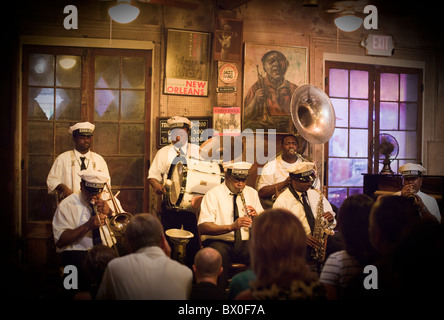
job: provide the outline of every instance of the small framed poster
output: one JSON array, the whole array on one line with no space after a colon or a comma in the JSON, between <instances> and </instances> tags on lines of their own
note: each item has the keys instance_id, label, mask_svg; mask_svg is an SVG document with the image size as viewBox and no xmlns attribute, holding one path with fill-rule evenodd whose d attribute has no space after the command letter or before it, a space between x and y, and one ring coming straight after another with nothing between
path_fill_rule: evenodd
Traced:
<instances>
[{"instance_id":1,"label":"small framed poster","mask_svg":"<svg viewBox=\"0 0 444 320\"><path fill-rule=\"evenodd\" d=\"M208 135L205 130L212 128L212 117L187 117L191 122L192 125L189 136L189 142L193 143L197 143L200 145L208 139ZM157 122L157 142L156 146L159 149L170 144L171 140L169 136L170 134L170 129L167 124L167 120L171 117L158 117Z\"/></svg>"},{"instance_id":2,"label":"small framed poster","mask_svg":"<svg viewBox=\"0 0 444 320\"><path fill-rule=\"evenodd\" d=\"M167 34L166 62L165 69L164 94L191 96L199 96L204 97L208 96L209 71L210 67L211 39L211 34L204 32L198 32L182 30L168 29Z\"/></svg>"}]
</instances>

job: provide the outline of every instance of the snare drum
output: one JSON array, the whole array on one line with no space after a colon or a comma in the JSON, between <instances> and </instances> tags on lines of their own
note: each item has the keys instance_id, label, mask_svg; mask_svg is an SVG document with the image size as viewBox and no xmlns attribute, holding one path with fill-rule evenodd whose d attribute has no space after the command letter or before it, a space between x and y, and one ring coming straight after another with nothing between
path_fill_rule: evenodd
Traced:
<instances>
[{"instance_id":1,"label":"snare drum","mask_svg":"<svg viewBox=\"0 0 444 320\"><path fill-rule=\"evenodd\" d=\"M168 179L172 182L168 188L165 197L167 207L171 208L180 209L191 210L192 208L191 200L196 196L203 195L212 188L220 184L224 181L223 172L223 168L220 163L197 160L197 159L188 158L188 159L179 160L177 163L171 165L168 175Z\"/></svg>"}]
</instances>

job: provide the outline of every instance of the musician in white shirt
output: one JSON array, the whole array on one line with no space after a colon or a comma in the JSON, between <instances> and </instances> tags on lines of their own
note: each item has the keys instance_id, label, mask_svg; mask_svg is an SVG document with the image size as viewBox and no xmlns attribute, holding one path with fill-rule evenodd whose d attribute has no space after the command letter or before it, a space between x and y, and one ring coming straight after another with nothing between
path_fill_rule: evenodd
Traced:
<instances>
[{"instance_id":1,"label":"musician in white shirt","mask_svg":"<svg viewBox=\"0 0 444 320\"><path fill-rule=\"evenodd\" d=\"M189 133L191 128L191 121L184 117L175 116L167 119L167 124L171 130L170 136L172 140L171 144L160 149L156 154L149 169L148 176L148 182L157 194L163 196L162 209L160 216L163 227L165 231L169 229L183 229L193 233L194 236L186 246L186 251L185 264L191 268L194 262L194 256L200 248L197 226L196 216L194 212L180 208L172 207L168 201L165 184L169 173L175 164L181 161L186 165L188 159L192 158L199 159L199 145L188 142ZM173 244L168 237L168 241L171 247Z\"/></svg>"},{"instance_id":2,"label":"musician in white shirt","mask_svg":"<svg viewBox=\"0 0 444 320\"><path fill-rule=\"evenodd\" d=\"M403 187L401 191L394 194L399 195L406 197L413 197L416 199L414 202L423 218L436 219L440 224L441 220L441 215L438 204L435 198L421 191L422 184L423 180L423 176L427 170L422 166L418 164L408 163L400 166L399 171L403 177Z\"/></svg>"},{"instance_id":3,"label":"musician in white shirt","mask_svg":"<svg viewBox=\"0 0 444 320\"><path fill-rule=\"evenodd\" d=\"M228 269L231 262L240 262L248 265L250 264L248 249L249 230L255 216L263 211L257 191L253 188L246 186L246 180L251 164L244 162L237 162L226 166L225 182L209 190L203 198L198 223L198 227L204 247L211 247L217 250L221 254L223 263L223 271L219 278L219 285L225 289L228 284ZM235 213L234 201L236 201L236 205L238 217L235 217ZM236 233L240 235L236 242Z\"/></svg>"},{"instance_id":4,"label":"musician in white shirt","mask_svg":"<svg viewBox=\"0 0 444 320\"><path fill-rule=\"evenodd\" d=\"M74 145L74 149L66 151L58 156L54 162L47 177L47 181L48 193L56 193L58 203L71 194L80 191L80 178L78 174L83 170L95 170L106 174L108 178L108 183L111 188L111 180L107 164L102 156L90 150L95 126L88 122L80 122L70 127L69 132L73 137ZM116 203L119 208L115 208L110 200L111 197L106 187L102 194L102 199L109 200L108 204L114 212L122 212L123 210L118 199L115 197Z\"/></svg>"}]
</instances>

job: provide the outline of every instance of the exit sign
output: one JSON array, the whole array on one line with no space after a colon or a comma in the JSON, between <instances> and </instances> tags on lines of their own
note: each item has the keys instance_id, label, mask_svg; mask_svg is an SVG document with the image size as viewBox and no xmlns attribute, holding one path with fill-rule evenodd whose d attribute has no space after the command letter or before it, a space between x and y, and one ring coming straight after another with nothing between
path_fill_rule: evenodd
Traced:
<instances>
[{"instance_id":1,"label":"exit sign","mask_svg":"<svg viewBox=\"0 0 444 320\"><path fill-rule=\"evenodd\" d=\"M378 35L370 34L367 39L363 44L366 49L366 55L385 56L391 56L394 48L393 43L392 36L388 35Z\"/></svg>"}]
</instances>

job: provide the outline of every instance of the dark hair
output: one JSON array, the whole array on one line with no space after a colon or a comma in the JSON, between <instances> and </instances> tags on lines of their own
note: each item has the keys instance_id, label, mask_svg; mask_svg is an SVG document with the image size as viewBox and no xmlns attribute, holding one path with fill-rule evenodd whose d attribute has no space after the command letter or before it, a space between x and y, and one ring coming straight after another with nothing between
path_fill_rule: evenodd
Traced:
<instances>
[{"instance_id":1,"label":"dark hair","mask_svg":"<svg viewBox=\"0 0 444 320\"><path fill-rule=\"evenodd\" d=\"M369 220L371 209L374 203L374 200L365 194L357 194L349 197L344 201L339 210L338 219L338 228L344 238L345 246L347 253L357 259L361 265L366 265L375 258L375 251L371 245L369 233Z\"/></svg>"},{"instance_id":2,"label":"dark hair","mask_svg":"<svg viewBox=\"0 0 444 320\"><path fill-rule=\"evenodd\" d=\"M128 244L133 252L134 252L141 248L151 246L159 246L159 244L163 234L163 228L158 218L152 214L137 214L129 223L125 231L125 237Z\"/></svg>"},{"instance_id":3,"label":"dark hair","mask_svg":"<svg viewBox=\"0 0 444 320\"><path fill-rule=\"evenodd\" d=\"M406 234L413 226L421 221L421 218L415 205L407 198L399 196L383 196L376 202L371 211L371 219L373 219L373 223L379 231L381 239L387 246L392 247L396 245L400 238Z\"/></svg>"}]
</instances>

